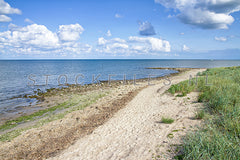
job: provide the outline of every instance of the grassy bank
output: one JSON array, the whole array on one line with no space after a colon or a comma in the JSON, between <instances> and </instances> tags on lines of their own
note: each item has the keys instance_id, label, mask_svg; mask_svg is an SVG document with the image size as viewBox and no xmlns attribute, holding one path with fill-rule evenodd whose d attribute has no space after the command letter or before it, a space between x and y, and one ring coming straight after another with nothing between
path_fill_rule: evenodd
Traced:
<instances>
[{"instance_id":1,"label":"grassy bank","mask_svg":"<svg viewBox=\"0 0 240 160\"><path fill-rule=\"evenodd\" d=\"M217 68L209 69L204 72L199 74L197 80L191 82L187 81L182 82L176 85L172 85L168 91L173 94L177 96L184 96L188 93L195 90L200 91L199 101L204 102L205 106L204 112L209 116L204 116L204 124L201 129L194 133L189 133L184 139L184 144L182 150L183 155L178 157L182 159L240 159L240 67L229 67L225 68ZM207 83L211 83L213 85L206 85L206 77L208 82Z\"/></svg>"}]
</instances>

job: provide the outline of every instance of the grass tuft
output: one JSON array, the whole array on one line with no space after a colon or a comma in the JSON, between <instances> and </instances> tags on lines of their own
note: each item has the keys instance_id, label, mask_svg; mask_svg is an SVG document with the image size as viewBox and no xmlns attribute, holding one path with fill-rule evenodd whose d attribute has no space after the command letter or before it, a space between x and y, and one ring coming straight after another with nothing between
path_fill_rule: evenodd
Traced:
<instances>
[{"instance_id":1,"label":"grass tuft","mask_svg":"<svg viewBox=\"0 0 240 160\"><path fill-rule=\"evenodd\" d=\"M198 111L195 115L195 118L201 120L199 119L203 119L205 115L205 112L202 110Z\"/></svg>"},{"instance_id":2,"label":"grass tuft","mask_svg":"<svg viewBox=\"0 0 240 160\"><path fill-rule=\"evenodd\" d=\"M162 117L161 122L166 124L170 124L174 122L174 119L170 118Z\"/></svg>"}]
</instances>

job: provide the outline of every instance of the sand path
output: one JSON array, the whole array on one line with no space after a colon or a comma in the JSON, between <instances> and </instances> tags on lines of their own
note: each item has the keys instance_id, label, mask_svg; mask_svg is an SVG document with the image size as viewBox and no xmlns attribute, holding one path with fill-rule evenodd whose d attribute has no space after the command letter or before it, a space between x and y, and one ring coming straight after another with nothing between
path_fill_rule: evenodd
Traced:
<instances>
[{"instance_id":1,"label":"sand path","mask_svg":"<svg viewBox=\"0 0 240 160\"><path fill-rule=\"evenodd\" d=\"M73 145L55 157L49 159L79 160L81 159L88 160L127 159L131 160L136 159L140 160L143 159L152 159L154 156L160 158L169 158L170 155L165 154L168 145L163 145L174 141L175 142L179 141L179 137L185 133L192 126L199 124L199 121L192 119L199 103L192 103L196 101L197 93L192 93L186 98L181 97L177 98L171 95L164 93L169 87L169 85L163 85L169 81L161 80L159 83L148 87L142 90L132 101L128 103L126 107L117 112L113 117L104 124L96 129L93 133L80 139ZM195 76L199 71L203 71L203 69L194 69L170 78L173 85L174 84L188 79L190 75ZM160 122L162 116L172 117L175 121L171 124L164 124ZM175 138L171 139L167 136L174 130L179 132L174 133Z\"/></svg>"}]
</instances>

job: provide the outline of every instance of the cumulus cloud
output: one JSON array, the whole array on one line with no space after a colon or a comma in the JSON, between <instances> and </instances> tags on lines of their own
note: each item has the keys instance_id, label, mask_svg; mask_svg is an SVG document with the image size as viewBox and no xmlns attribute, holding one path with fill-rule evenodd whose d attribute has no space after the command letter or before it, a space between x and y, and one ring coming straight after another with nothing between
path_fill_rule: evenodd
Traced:
<instances>
[{"instance_id":1,"label":"cumulus cloud","mask_svg":"<svg viewBox=\"0 0 240 160\"><path fill-rule=\"evenodd\" d=\"M114 38L109 41L115 43L117 42L118 43L127 43L126 40L119 38Z\"/></svg>"},{"instance_id":2,"label":"cumulus cloud","mask_svg":"<svg viewBox=\"0 0 240 160\"><path fill-rule=\"evenodd\" d=\"M156 34L154 28L151 24L152 23L145 21L147 22L139 22L139 34L144 36L148 36L155 35Z\"/></svg>"},{"instance_id":3,"label":"cumulus cloud","mask_svg":"<svg viewBox=\"0 0 240 160\"><path fill-rule=\"evenodd\" d=\"M117 54L121 54L126 55L124 54L128 53L129 47L127 43L124 39L118 38L114 38L107 40L105 38L101 37L99 38L98 39L98 47L96 49L97 52L102 53L107 53L115 55Z\"/></svg>"},{"instance_id":4,"label":"cumulus cloud","mask_svg":"<svg viewBox=\"0 0 240 160\"><path fill-rule=\"evenodd\" d=\"M101 36L98 40L98 48L96 48L96 52L103 53L107 53L115 55L125 55L123 56L138 54L154 55L169 52L171 51L171 47L169 42L165 40L163 40L159 38L147 37L143 37L131 36L126 40L119 38L105 39Z\"/></svg>"},{"instance_id":5,"label":"cumulus cloud","mask_svg":"<svg viewBox=\"0 0 240 160\"><path fill-rule=\"evenodd\" d=\"M105 51L107 53L126 53L127 48L128 50L128 45L127 44L117 43L112 43L114 44L110 44L106 46Z\"/></svg>"},{"instance_id":6,"label":"cumulus cloud","mask_svg":"<svg viewBox=\"0 0 240 160\"><path fill-rule=\"evenodd\" d=\"M5 15L0 15L0 22L9 22L13 20L9 17Z\"/></svg>"},{"instance_id":7,"label":"cumulus cloud","mask_svg":"<svg viewBox=\"0 0 240 160\"><path fill-rule=\"evenodd\" d=\"M107 40L102 37L101 37L99 38L98 39L98 45L105 45L107 42Z\"/></svg>"},{"instance_id":8,"label":"cumulus cloud","mask_svg":"<svg viewBox=\"0 0 240 160\"><path fill-rule=\"evenodd\" d=\"M0 0L0 22L7 22L11 21L11 18L5 15L14 14L21 14L21 11L19 9L15 8L13 8L7 3L3 0Z\"/></svg>"},{"instance_id":9,"label":"cumulus cloud","mask_svg":"<svg viewBox=\"0 0 240 160\"><path fill-rule=\"evenodd\" d=\"M130 38L129 36L129 41L134 42L140 43L142 45L140 46L145 46L146 49L150 52L170 52L171 50L171 46L169 42L170 41L163 40L158 38L148 37L141 37L131 36Z\"/></svg>"},{"instance_id":10,"label":"cumulus cloud","mask_svg":"<svg viewBox=\"0 0 240 160\"><path fill-rule=\"evenodd\" d=\"M110 30L108 30L106 36L111 37L112 35Z\"/></svg>"},{"instance_id":11,"label":"cumulus cloud","mask_svg":"<svg viewBox=\"0 0 240 160\"><path fill-rule=\"evenodd\" d=\"M114 38L107 40L105 38L101 37L99 38L98 39L98 45L103 45L113 43L127 43L126 40L119 38Z\"/></svg>"},{"instance_id":12,"label":"cumulus cloud","mask_svg":"<svg viewBox=\"0 0 240 160\"><path fill-rule=\"evenodd\" d=\"M9 52L25 54L44 53L62 53L66 52L75 53L89 52L92 48L91 46L86 44L82 44L78 42L79 35L83 30L79 24L71 25L63 25L59 26L59 32L53 32L47 29L47 27L43 25L33 24L22 27L12 24L8 25L9 30L4 32L0 32L0 45L4 46L3 51L5 52ZM69 34L74 37L69 38L68 35L66 36L65 34Z\"/></svg>"},{"instance_id":13,"label":"cumulus cloud","mask_svg":"<svg viewBox=\"0 0 240 160\"><path fill-rule=\"evenodd\" d=\"M224 42L228 40L227 39L226 37L215 37L215 40L218 41Z\"/></svg>"},{"instance_id":14,"label":"cumulus cloud","mask_svg":"<svg viewBox=\"0 0 240 160\"><path fill-rule=\"evenodd\" d=\"M240 10L240 1L238 0L187 0L189 1L183 0L155 0L156 3L159 3L167 8L172 8L179 11L180 12L177 16L183 23L192 25L205 29L228 29L228 26L232 24L234 22L234 18L230 15L231 13L236 12Z\"/></svg>"},{"instance_id":15,"label":"cumulus cloud","mask_svg":"<svg viewBox=\"0 0 240 160\"><path fill-rule=\"evenodd\" d=\"M188 46L184 45L183 46L182 50L185 51L189 51L190 49Z\"/></svg>"},{"instance_id":16,"label":"cumulus cloud","mask_svg":"<svg viewBox=\"0 0 240 160\"><path fill-rule=\"evenodd\" d=\"M58 37L59 35L60 40L65 41L75 41L79 39L80 37L80 33L81 35L84 30L82 26L78 24L71 24L69 25L60 25L59 28Z\"/></svg>"},{"instance_id":17,"label":"cumulus cloud","mask_svg":"<svg viewBox=\"0 0 240 160\"><path fill-rule=\"evenodd\" d=\"M7 31L0 32L0 42L1 54L5 54L22 55L22 54L31 55L37 54L38 55L70 55L74 56L78 54L85 54L94 52L95 53L108 53L113 55L124 56L139 54L159 54L171 51L171 47L169 42L165 40L159 38L147 37L129 37L128 39L116 38L106 39L103 37L98 38L98 45L94 46L94 47L88 44L84 44L79 42L80 35L83 31L83 28L78 24L67 25L63 25L59 26L59 31L53 32L43 25L34 24L30 24L26 26L22 27L18 26L14 24L10 23ZM66 36L67 33L74 37L69 38L68 35Z\"/></svg>"},{"instance_id":18,"label":"cumulus cloud","mask_svg":"<svg viewBox=\"0 0 240 160\"><path fill-rule=\"evenodd\" d=\"M25 27L17 27L16 25L12 24L8 26L9 27L11 31L1 32L0 34L1 40L0 42L6 43L7 45L15 47L19 46L24 47L30 46L43 47L55 47L58 42L58 38L57 35L48 30L44 25L39 25L35 24L29 25Z\"/></svg>"}]
</instances>

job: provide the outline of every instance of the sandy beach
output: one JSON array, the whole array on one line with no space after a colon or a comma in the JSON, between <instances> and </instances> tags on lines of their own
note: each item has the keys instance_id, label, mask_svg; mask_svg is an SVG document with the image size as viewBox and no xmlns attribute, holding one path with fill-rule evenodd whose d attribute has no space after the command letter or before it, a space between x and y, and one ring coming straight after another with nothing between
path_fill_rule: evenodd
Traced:
<instances>
[{"instance_id":1,"label":"sandy beach","mask_svg":"<svg viewBox=\"0 0 240 160\"><path fill-rule=\"evenodd\" d=\"M181 143L181 136L185 135L188 131L194 130L202 122L199 120L195 120L194 116L197 110L203 106L197 102L198 92L193 92L184 97L176 97L165 92L170 87L169 83L174 84L189 79L189 75L194 76L199 72L206 70L204 69L192 69L181 73L167 78L169 79L156 79L152 80L150 86L147 80L139 82L135 85L131 84L125 85L119 85L105 89L99 91L109 93L100 98L94 103L87 107L81 110L77 110L65 115L64 117L45 124L39 127L30 129L23 132L17 137L10 141L1 142L0 153L1 159L92 159L170 159L175 155L176 146ZM167 124L161 123L162 116L170 117L175 121L171 124ZM94 90L87 93L90 95L96 91Z\"/></svg>"}]
</instances>

